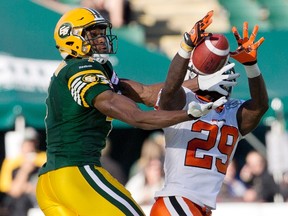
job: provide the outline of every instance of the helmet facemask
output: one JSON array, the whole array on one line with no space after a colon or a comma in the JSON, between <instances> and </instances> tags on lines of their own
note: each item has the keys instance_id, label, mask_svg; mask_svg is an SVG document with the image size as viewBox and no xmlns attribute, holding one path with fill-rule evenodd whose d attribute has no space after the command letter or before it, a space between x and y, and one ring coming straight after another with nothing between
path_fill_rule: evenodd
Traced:
<instances>
[{"instance_id":1,"label":"helmet facemask","mask_svg":"<svg viewBox=\"0 0 288 216\"><path fill-rule=\"evenodd\" d=\"M198 74L195 70L192 62L190 60L189 62L185 78L183 79L185 80L189 80L195 78Z\"/></svg>"},{"instance_id":2,"label":"helmet facemask","mask_svg":"<svg viewBox=\"0 0 288 216\"><path fill-rule=\"evenodd\" d=\"M233 88L232 86L228 86L222 85L220 86L228 92L228 94L227 99L232 93ZM226 71L222 74L235 74L235 71L233 66L232 68L227 71ZM236 82L236 79L232 79L234 80L229 80L232 82ZM231 62L228 61L226 64L227 65L231 63Z\"/></svg>"},{"instance_id":3,"label":"helmet facemask","mask_svg":"<svg viewBox=\"0 0 288 216\"><path fill-rule=\"evenodd\" d=\"M106 24L93 24L83 30L82 37L84 38L83 47L83 48L88 47L90 48L88 55L93 56L98 62L102 64L106 62L109 58L109 54L115 54L117 50L117 43L115 44L113 43L114 39L117 42L117 36L111 34L111 24L107 26ZM107 29L108 27L109 33L110 34L106 34Z\"/></svg>"},{"instance_id":4,"label":"helmet facemask","mask_svg":"<svg viewBox=\"0 0 288 216\"><path fill-rule=\"evenodd\" d=\"M221 97L226 95L223 95L215 91L208 91L198 90L196 93L196 94L201 96L205 96L209 95L209 96L211 99L211 101L215 101ZM185 78L185 80L192 79L196 77L197 76L204 76L206 75L202 75L198 73L197 74L197 69L196 71L192 62L190 62L188 66L187 72ZM229 98L232 92L233 88L232 86L228 86L222 85L220 86L228 92L228 95L225 97ZM224 72L223 75L226 74L235 74L235 72L234 68L232 68L227 71ZM231 62L227 61L226 65L231 64L229 63ZM230 80L231 82L235 82L235 80Z\"/></svg>"},{"instance_id":5,"label":"helmet facemask","mask_svg":"<svg viewBox=\"0 0 288 216\"><path fill-rule=\"evenodd\" d=\"M90 50L92 55L93 54L115 54L117 50L117 46L114 47L113 41L118 38L117 37L117 36L111 34L111 29L108 26L110 33L109 31L110 34L106 35L107 27L106 25L104 25L94 24L84 29L82 34L85 39L85 44L89 44L91 46Z\"/></svg>"}]
</instances>

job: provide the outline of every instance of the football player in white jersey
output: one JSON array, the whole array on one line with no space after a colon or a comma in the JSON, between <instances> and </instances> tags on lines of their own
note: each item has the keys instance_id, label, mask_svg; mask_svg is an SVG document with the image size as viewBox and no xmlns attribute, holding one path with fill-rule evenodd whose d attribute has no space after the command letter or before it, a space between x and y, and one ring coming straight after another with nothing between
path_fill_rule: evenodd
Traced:
<instances>
[{"instance_id":1,"label":"football player in white jersey","mask_svg":"<svg viewBox=\"0 0 288 216\"><path fill-rule=\"evenodd\" d=\"M255 41L259 26L255 26L252 33L249 38L248 31L248 23L244 21L243 28L243 37L241 37L235 27L231 28L238 43L238 49L234 52L230 52L230 56L239 63L243 64L248 78L250 94L251 98L247 100L234 99L227 95L227 102L223 105L194 120L184 122L163 129L165 134L166 144L166 148L164 168L165 174L165 183L163 189L155 194L156 201L151 210L150 216L176 216L180 215L201 216L207 216L212 214L211 210L216 209L216 198L221 188L228 165L232 159L236 150L238 142L247 134L255 129L268 108L268 97L264 81L257 63L257 52L258 48L264 41L263 37L256 42ZM184 66L188 66L190 55L194 45L193 37L184 37L185 44L190 46L181 46L180 50L174 57L179 62L183 62L182 66L171 65L169 69L167 78L161 92L158 103L158 108L164 110L171 110L186 109L189 103L195 100L204 106L223 97L219 92L198 90L195 94L189 89L194 88L190 86L182 87L182 82L186 72ZM188 34L193 36L195 26ZM224 89L227 90L232 87L223 85Z\"/></svg>"}]
</instances>

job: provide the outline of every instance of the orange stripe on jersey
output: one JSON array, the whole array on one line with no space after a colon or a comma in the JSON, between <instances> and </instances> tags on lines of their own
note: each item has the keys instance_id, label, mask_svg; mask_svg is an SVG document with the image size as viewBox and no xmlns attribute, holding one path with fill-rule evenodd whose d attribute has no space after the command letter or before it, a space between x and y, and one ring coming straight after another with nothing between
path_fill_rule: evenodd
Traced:
<instances>
[{"instance_id":1,"label":"orange stripe on jersey","mask_svg":"<svg viewBox=\"0 0 288 216\"><path fill-rule=\"evenodd\" d=\"M212 211L209 209L205 207L202 207L194 203L188 199L183 197L183 199L188 206L191 211L193 215L194 216L210 216L212 215Z\"/></svg>"},{"instance_id":2,"label":"orange stripe on jersey","mask_svg":"<svg viewBox=\"0 0 288 216\"><path fill-rule=\"evenodd\" d=\"M163 197L158 197L156 201L152 207L150 214L150 216L171 216L171 215L166 207L166 206L164 202Z\"/></svg>"},{"instance_id":3,"label":"orange stripe on jersey","mask_svg":"<svg viewBox=\"0 0 288 216\"><path fill-rule=\"evenodd\" d=\"M150 214L150 216L174 216L175 214L180 215L184 215L203 216L210 216L212 215L212 211L208 208L199 206L186 198L177 196L178 197L172 196L170 197L159 197L153 205ZM164 200L164 198L166 200L166 204Z\"/></svg>"}]
</instances>

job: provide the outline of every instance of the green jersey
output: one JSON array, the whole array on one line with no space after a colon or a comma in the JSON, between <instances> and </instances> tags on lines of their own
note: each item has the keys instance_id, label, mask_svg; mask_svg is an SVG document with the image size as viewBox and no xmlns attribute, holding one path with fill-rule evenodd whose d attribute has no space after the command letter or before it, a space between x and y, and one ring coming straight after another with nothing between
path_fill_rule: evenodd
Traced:
<instances>
[{"instance_id":1,"label":"green jersey","mask_svg":"<svg viewBox=\"0 0 288 216\"><path fill-rule=\"evenodd\" d=\"M104 115L93 106L93 99L99 94L107 90L114 90L111 80L118 78L113 70L110 61L103 65L95 61L91 58L85 59L69 59L62 62L56 71L52 76L48 91L48 96L46 100L47 112L45 120L46 127L47 161L41 169L40 174L63 167L70 166L95 165L100 166L100 161L101 151L105 146L105 141L111 129L111 123L112 119Z\"/></svg>"}]
</instances>

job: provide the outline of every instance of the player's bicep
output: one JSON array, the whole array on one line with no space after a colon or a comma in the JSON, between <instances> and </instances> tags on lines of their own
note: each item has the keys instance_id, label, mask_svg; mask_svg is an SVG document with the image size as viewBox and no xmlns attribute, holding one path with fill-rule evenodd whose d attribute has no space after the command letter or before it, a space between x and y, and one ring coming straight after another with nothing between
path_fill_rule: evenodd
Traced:
<instances>
[{"instance_id":1,"label":"player's bicep","mask_svg":"<svg viewBox=\"0 0 288 216\"><path fill-rule=\"evenodd\" d=\"M92 69L90 70L77 71L76 73L72 73L67 79L67 86L71 94L71 95L75 102L81 106L88 107L86 108L93 106L93 104L91 104L92 99L98 94L109 89L111 89L110 83L106 76L104 75L102 71Z\"/></svg>"}]
</instances>

